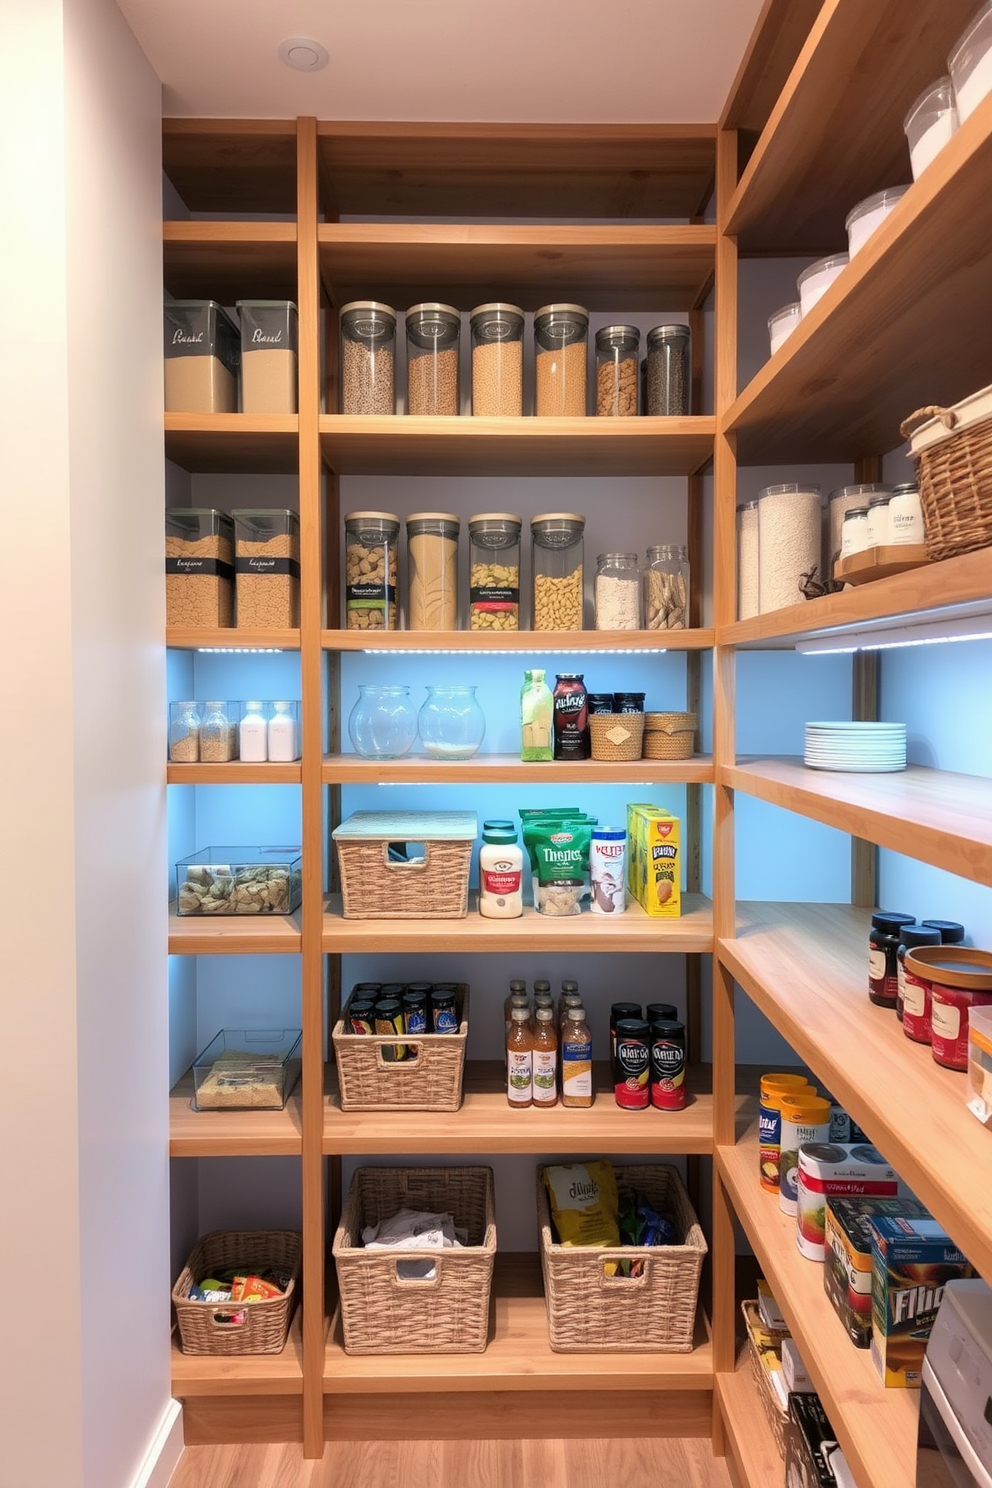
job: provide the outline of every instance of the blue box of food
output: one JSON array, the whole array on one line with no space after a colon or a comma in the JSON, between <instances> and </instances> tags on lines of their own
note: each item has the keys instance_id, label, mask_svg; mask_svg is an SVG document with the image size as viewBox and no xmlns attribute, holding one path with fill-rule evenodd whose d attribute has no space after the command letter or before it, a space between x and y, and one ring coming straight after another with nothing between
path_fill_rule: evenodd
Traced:
<instances>
[{"instance_id":1,"label":"blue box of food","mask_svg":"<svg viewBox=\"0 0 992 1488\"><path fill-rule=\"evenodd\" d=\"M877 1215L871 1217L872 1279L872 1335L871 1354L880 1377L886 1386L919 1389L925 1349L948 1281L974 1276L973 1267L936 1220L918 1217Z\"/></svg>"}]
</instances>

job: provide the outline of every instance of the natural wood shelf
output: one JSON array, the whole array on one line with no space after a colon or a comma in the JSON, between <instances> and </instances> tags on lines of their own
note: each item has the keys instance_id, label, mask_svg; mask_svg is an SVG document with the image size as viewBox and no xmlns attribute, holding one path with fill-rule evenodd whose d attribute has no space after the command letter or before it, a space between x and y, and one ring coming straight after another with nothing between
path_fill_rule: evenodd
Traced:
<instances>
[{"instance_id":1,"label":"natural wood shelf","mask_svg":"<svg viewBox=\"0 0 992 1488\"><path fill-rule=\"evenodd\" d=\"M719 771L720 783L904 855L986 885L992 885L992 779L913 766L893 773L839 772L809 769L797 757L745 760Z\"/></svg>"},{"instance_id":2,"label":"natural wood shelf","mask_svg":"<svg viewBox=\"0 0 992 1488\"><path fill-rule=\"evenodd\" d=\"M701 1318L698 1325L696 1346L689 1354L640 1353L554 1353L549 1346L547 1315L538 1255L505 1253L496 1256L492 1291L490 1337L486 1351L480 1354L346 1355L342 1347L339 1316L332 1318L325 1355L324 1392L351 1394L375 1392L416 1393L433 1390L462 1393L521 1389L529 1392L562 1390L617 1391L697 1391L712 1388L713 1353Z\"/></svg>"},{"instance_id":3,"label":"natural wood shelf","mask_svg":"<svg viewBox=\"0 0 992 1488\"><path fill-rule=\"evenodd\" d=\"M897 447L901 443L900 423L916 409L931 404L950 405L988 382L988 362L979 338L954 334L961 305L975 324L992 314L992 281L975 246L992 236L992 196L986 187L992 170L992 98L985 99L774 356L768 360L728 410L726 427L736 435L738 461L743 464L848 460ZM875 8L836 0L842 10L874 14ZM819 200L820 173L808 177ZM842 231L831 240L835 250L845 246ZM793 201L785 191L779 200L790 213ZM899 22L907 41L915 42L902 18ZM847 157L839 150L835 157L847 171ZM896 0L886 0L889 11L899 10ZM860 197L853 192L847 205L854 206ZM866 96L879 96L879 90L865 89ZM960 8L957 0L945 12Z\"/></svg>"},{"instance_id":4,"label":"natural wood shelf","mask_svg":"<svg viewBox=\"0 0 992 1488\"><path fill-rule=\"evenodd\" d=\"M738 937L718 941L719 959L810 1068L854 1118L987 1279L992 1279L992 1186L974 1179L989 1169L989 1134L966 1108L966 1076L937 1066L928 1047L907 1039L893 1013L869 1003L867 992L867 941L869 912L842 905L752 903L740 904Z\"/></svg>"},{"instance_id":5,"label":"natural wood shelf","mask_svg":"<svg viewBox=\"0 0 992 1488\"><path fill-rule=\"evenodd\" d=\"M193 1397L293 1395L302 1394L302 1356L301 1317L298 1305L285 1347L279 1355L207 1356L184 1354L179 1346L177 1334L173 1334L171 1352L172 1395L181 1400Z\"/></svg>"},{"instance_id":6,"label":"natural wood shelf","mask_svg":"<svg viewBox=\"0 0 992 1488\"><path fill-rule=\"evenodd\" d=\"M758 1183L757 1128L734 1147L718 1147L718 1170L750 1243L788 1323L852 1471L862 1488L905 1488L914 1481L919 1396L917 1391L884 1388L877 1375L868 1350L857 1349L847 1336L824 1290L822 1265L803 1258L795 1243L796 1220L780 1212L777 1197L764 1191Z\"/></svg>"},{"instance_id":7,"label":"natural wood shelf","mask_svg":"<svg viewBox=\"0 0 992 1488\"><path fill-rule=\"evenodd\" d=\"M165 413L165 457L193 473L297 474L299 453L298 419L296 415L266 415Z\"/></svg>"},{"instance_id":8,"label":"natural wood shelf","mask_svg":"<svg viewBox=\"0 0 992 1488\"><path fill-rule=\"evenodd\" d=\"M603 631L593 630L546 631L521 630L496 633L489 631L368 631L345 629L329 629L322 632L322 645L327 650L376 652L383 651L494 653L544 654L621 652L634 654L711 649L715 634L712 627L676 630Z\"/></svg>"},{"instance_id":9,"label":"natural wood shelf","mask_svg":"<svg viewBox=\"0 0 992 1488\"><path fill-rule=\"evenodd\" d=\"M287 651L300 649L300 629L239 628L235 627L205 629L185 627L168 627L166 631L166 647L172 649L227 651Z\"/></svg>"},{"instance_id":10,"label":"natural wood shelf","mask_svg":"<svg viewBox=\"0 0 992 1488\"><path fill-rule=\"evenodd\" d=\"M645 226L509 226L325 223L319 229L321 273L327 295L335 306L367 295L371 283L377 294L398 308L439 297L465 312L490 299L497 283L501 296L532 312L548 301L576 300L592 311L623 311L667 312L691 309L704 298L713 276L716 230L713 225Z\"/></svg>"},{"instance_id":11,"label":"natural wood shelf","mask_svg":"<svg viewBox=\"0 0 992 1488\"><path fill-rule=\"evenodd\" d=\"M910 570L918 570L928 562L924 543L901 545L892 544L875 546L839 559L834 563L833 578L837 581L855 585L872 582Z\"/></svg>"},{"instance_id":12,"label":"natural wood shelf","mask_svg":"<svg viewBox=\"0 0 992 1488\"><path fill-rule=\"evenodd\" d=\"M429 785L451 782L507 783L520 784L525 782L595 784L625 783L646 785L696 783L712 783L714 778L712 757L696 756L686 761L656 761L644 759L627 763L614 763L594 760L539 763L522 762L518 755L478 754L464 761L439 761L420 755L394 760L367 760L356 754L338 754L324 757L323 774L324 783L359 784L394 782Z\"/></svg>"},{"instance_id":13,"label":"natural wood shelf","mask_svg":"<svg viewBox=\"0 0 992 1488\"><path fill-rule=\"evenodd\" d=\"M731 88L720 121L720 128L743 131L752 136L762 130L775 106L821 8L822 0L765 0L761 12Z\"/></svg>"},{"instance_id":14,"label":"natural wood shelf","mask_svg":"<svg viewBox=\"0 0 992 1488\"><path fill-rule=\"evenodd\" d=\"M190 212L277 213L295 215L297 208L297 129L295 120L255 120L164 118L163 123L163 168Z\"/></svg>"},{"instance_id":15,"label":"natural wood shelf","mask_svg":"<svg viewBox=\"0 0 992 1488\"><path fill-rule=\"evenodd\" d=\"M297 235L295 223L167 221L163 225L164 281L166 290L176 299L211 298L228 307L243 298L284 298L296 302L298 291L297 268Z\"/></svg>"},{"instance_id":16,"label":"natural wood shelf","mask_svg":"<svg viewBox=\"0 0 992 1488\"><path fill-rule=\"evenodd\" d=\"M243 915L202 917L196 916L177 916L174 903L170 907L168 946L170 954L200 955L209 954L244 954L301 953L300 911L290 916L262 915L253 917Z\"/></svg>"},{"instance_id":17,"label":"natural wood shelf","mask_svg":"<svg viewBox=\"0 0 992 1488\"><path fill-rule=\"evenodd\" d=\"M301 784L301 763L253 763L234 761L226 763L167 764L167 784Z\"/></svg>"},{"instance_id":18,"label":"natural wood shelf","mask_svg":"<svg viewBox=\"0 0 992 1488\"><path fill-rule=\"evenodd\" d=\"M741 1477L741 1488L767 1488L783 1479L784 1466L758 1394L745 1348L741 1353L733 1373L718 1373L715 1378L716 1391L729 1438L730 1455Z\"/></svg>"},{"instance_id":19,"label":"natural wood shelf","mask_svg":"<svg viewBox=\"0 0 992 1488\"><path fill-rule=\"evenodd\" d=\"M185 1073L170 1093L170 1157L268 1156L301 1155L301 1088L298 1082L283 1111L195 1111L192 1107L193 1077L191 1069Z\"/></svg>"},{"instance_id":20,"label":"natural wood shelf","mask_svg":"<svg viewBox=\"0 0 992 1488\"><path fill-rule=\"evenodd\" d=\"M321 445L325 461L338 475L393 474L420 475L667 476L692 474L712 457L716 420L706 416L686 418L499 418L395 416L350 416L333 414L320 417Z\"/></svg>"},{"instance_id":21,"label":"natural wood shelf","mask_svg":"<svg viewBox=\"0 0 992 1488\"><path fill-rule=\"evenodd\" d=\"M471 892L467 917L460 919L344 919L339 895L331 895L324 921L322 944L326 954L343 954L374 951L380 953L414 953L435 951L468 952L582 951L704 953L713 949L712 906L706 897L699 894L682 895L683 915L677 919L652 919L634 902L617 921L589 913L559 918L541 915L528 905L522 917L512 920L487 920L477 912L477 894Z\"/></svg>"}]
</instances>

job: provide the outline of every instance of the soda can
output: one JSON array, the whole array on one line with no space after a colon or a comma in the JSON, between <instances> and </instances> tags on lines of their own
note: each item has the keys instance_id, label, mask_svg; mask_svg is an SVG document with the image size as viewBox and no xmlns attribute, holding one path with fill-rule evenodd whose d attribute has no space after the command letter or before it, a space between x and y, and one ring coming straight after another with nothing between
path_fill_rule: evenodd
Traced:
<instances>
[{"instance_id":1,"label":"soda can","mask_svg":"<svg viewBox=\"0 0 992 1488\"><path fill-rule=\"evenodd\" d=\"M622 1108L636 1110L645 1109L649 1106L650 1044L649 1025L644 1019L620 1019L616 1026L616 1046L614 1087L616 1103Z\"/></svg>"},{"instance_id":2,"label":"soda can","mask_svg":"<svg viewBox=\"0 0 992 1488\"><path fill-rule=\"evenodd\" d=\"M347 1009L347 1030L353 1034L371 1035L375 1033L375 1004L369 999L361 999L353 997Z\"/></svg>"},{"instance_id":3,"label":"soda can","mask_svg":"<svg viewBox=\"0 0 992 1488\"><path fill-rule=\"evenodd\" d=\"M377 1002L375 1013L375 1031L377 1035L401 1034L405 1031L402 1005L397 999L388 999ZM403 1061L407 1056L407 1047L402 1044L382 1046L382 1060L389 1062Z\"/></svg>"},{"instance_id":4,"label":"soda can","mask_svg":"<svg viewBox=\"0 0 992 1488\"><path fill-rule=\"evenodd\" d=\"M611 1077L615 1085L617 1076L616 1071L616 1032L618 1022L622 1019L640 1019L644 1016L641 1004L632 1002L618 1002L611 1005L610 1028L610 1043Z\"/></svg>"},{"instance_id":5,"label":"soda can","mask_svg":"<svg viewBox=\"0 0 992 1488\"><path fill-rule=\"evenodd\" d=\"M404 1021L404 1031L409 1034L427 1033L427 991L409 989L403 996L402 1002Z\"/></svg>"},{"instance_id":6,"label":"soda can","mask_svg":"<svg viewBox=\"0 0 992 1488\"><path fill-rule=\"evenodd\" d=\"M650 1102L653 1107L664 1110L680 1110L687 1105L687 1093L685 1081L686 1059L685 1026L677 1020L657 1020L650 1024Z\"/></svg>"},{"instance_id":7,"label":"soda can","mask_svg":"<svg viewBox=\"0 0 992 1488\"><path fill-rule=\"evenodd\" d=\"M456 994L454 990L447 987L436 986L430 997L432 1025L434 1034L452 1034L459 1032L459 1025L456 1002Z\"/></svg>"}]
</instances>

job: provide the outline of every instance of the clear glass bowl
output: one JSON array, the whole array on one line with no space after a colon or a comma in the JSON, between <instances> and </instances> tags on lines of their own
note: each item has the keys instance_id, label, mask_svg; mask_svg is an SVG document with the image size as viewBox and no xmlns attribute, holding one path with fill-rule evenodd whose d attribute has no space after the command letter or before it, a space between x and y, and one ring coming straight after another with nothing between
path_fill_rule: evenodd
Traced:
<instances>
[{"instance_id":1,"label":"clear glass bowl","mask_svg":"<svg viewBox=\"0 0 992 1488\"><path fill-rule=\"evenodd\" d=\"M428 697L421 708L418 721L420 736L427 754L433 758L449 760L470 758L478 751L485 734L485 716L476 698L476 686L449 685L428 687Z\"/></svg>"},{"instance_id":2,"label":"clear glass bowl","mask_svg":"<svg viewBox=\"0 0 992 1488\"><path fill-rule=\"evenodd\" d=\"M365 758L384 759L400 758L409 752L417 736L417 717L408 686L400 685L359 685L360 696L349 717L348 732L355 750Z\"/></svg>"}]
</instances>

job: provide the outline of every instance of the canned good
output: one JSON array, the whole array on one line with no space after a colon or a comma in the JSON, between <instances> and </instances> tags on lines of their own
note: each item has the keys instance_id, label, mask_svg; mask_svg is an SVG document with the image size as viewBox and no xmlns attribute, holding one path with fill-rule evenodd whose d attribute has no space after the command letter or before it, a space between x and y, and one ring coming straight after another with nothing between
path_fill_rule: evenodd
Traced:
<instances>
[{"instance_id":1,"label":"canned good","mask_svg":"<svg viewBox=\"0 0 992 1488\"><path fill-rule=\"evenodd\" d=\"M971 1008L992 1006L992 953L961 947L943 947L927 956L932 976L931 1001L931 1040L933 1059L948 1069L966 1071L968 1062L968 1019Z\"/></svg>"},{"instance_id":2,"label":"canned good","mask_svg":"<svg viewBox=\"0 0 992 1488\"><path fill-rule=\"evenodd\" d=\"M377 1035L401 1034L405 1031L402 1005L397 998L381 998L375 1006L375 1031ZM382 1052L383 1061L396 1062L404 1060L407 1056L407 1048L405 1044L383 1045Z\"/></svg>"},{"instance_id":3,"label":"canned good","mask_svg":"<svg viewBox=\"0 0 992 1488\"><path fill-rule=\"evenodd\" d=\"M770 1073L762 1076L760 1082L759 1126L759 1180L762 1187L777 1194L779 1190L780 1170L781 1108L783 1099L809 1085L806 1076L785 1073L781 1074Z\"/></svg>"},{"instance_id":4,"label":"canned good","mask_svg":"<svg viewBox=\"0 0 992 1488\"><path fill-rule=\"evenodd\" d=\"M613 694L613 712L622 714L643 713L646 695L642 692L618 692Z\"/></svg>"},{"instance_id":5,"label":"canned good","mask_svg":"<svg viewBox=\"0 0 992 1488\"><path fill-rule=\"evenodd\" d=\"M432 1027L434 1034L457 1034L459 1029L455 990L436 986L430 997Z\"/></svg>"},{"instance_id":6,"label":"canned good","mask_svg":"<svg viewBox=\"0 0 992 1488\"><path fill-rule=\"evenodd\" d=\"M376 1032L375 1021L376 1010L374 1002L370 999L361 1000L353 998L348 1007L348 1026L350 1033L358 1035L372 1035Z\"/></svg>"},{"instance_id":7,"label":"canned good","mask_svg":"<svg viewBox=\"0 0 992 1488\"><path fill-rule=\"evenodd\" d=\"M618 1022L622 1020L639 1020L643 1018L642 1004L628 1001L612 1003L609 1029L610 1041L611 1078L616 1082L616 1032Z\"/></svg>"},{"instance_id":8,"label":"canned good","mask_svg":"<svg viewBox=\"0 0 992 1488\"><path fill-rule=\"evenodd\" d=\"M914 924L902 927L898 934L899 944L897 950L897 990L896 1013L900 1023L904 1018L904 1006L906 981L905 960L907 949L923 945L935 945L941 943L940 932L936 928Z\"/></svg>"},{"instance_id":9,"label":"canned good","mask_svg":"<svg viewBox=\"0 0 992 1488\"><path fill-rule=\"evenodd\" d=\"M587 705L589 714L611 714L614 710L614 694L605 694L587 693Z\"/></svg>"},{"instance_id":10,"label":"canned good","mask_svg":"<svg viewBox=\"0 0 992 1488\"><path fill-rule=\"evenodd\" d=\"M779 1207L783 1213L794 1216L797 1211L800 1148L805 1144L825 1143L829 1141L831 1126L831 1103L818 1095L811 1088L795 1090L786 1094L781 1104Z\"/></svg>"},{"instance_id":11,"label":"canned good","mask_svg":"<svg viewBox=\"0 0 992 1488\"><path fill-rule=\"evenodd\" d=\"M647 1109L650 1101L650 1032L648 1023L643 1019L628 1018L617 1021L614 1088L616 1102L621 1108L634 1110Z\"/></svg>"},{"instance_id":12,"label":"canned good","mask_svg":"<svg viewBox=\"0 0 992 1488\"><path fill-rule=\"evenodd\" d=\"M656 1002L648 1004L645 1010L645 1018L650 1023L659 1022L680 1021L677 1008L672 1004Z\"/></svg>"},{"instance_id":13,"label":"canned good","mask_svg":"<svg viewBox=\"0 0 992 1488\"><path fill-rule=\"evenodd\" d=\"M404 1021L404 1031L410 1034L427 1032L428 992L421 990L408 990L403 995L402 1002Z\"/></svg>"},{"instance_id":14,"label":"canned good","mask_svg":"<svg viewBox=\"0 0 992 1488\"><path fill-rule=\"evenodd\" d=\"M653 1107L664 1110L681 1110L687 1105L687 1093L685 1080L686 1066L686 1038L684 1025L678 1020L658 1020L650 1023L650 1102Z\"/></svg>"}]
</instances>

